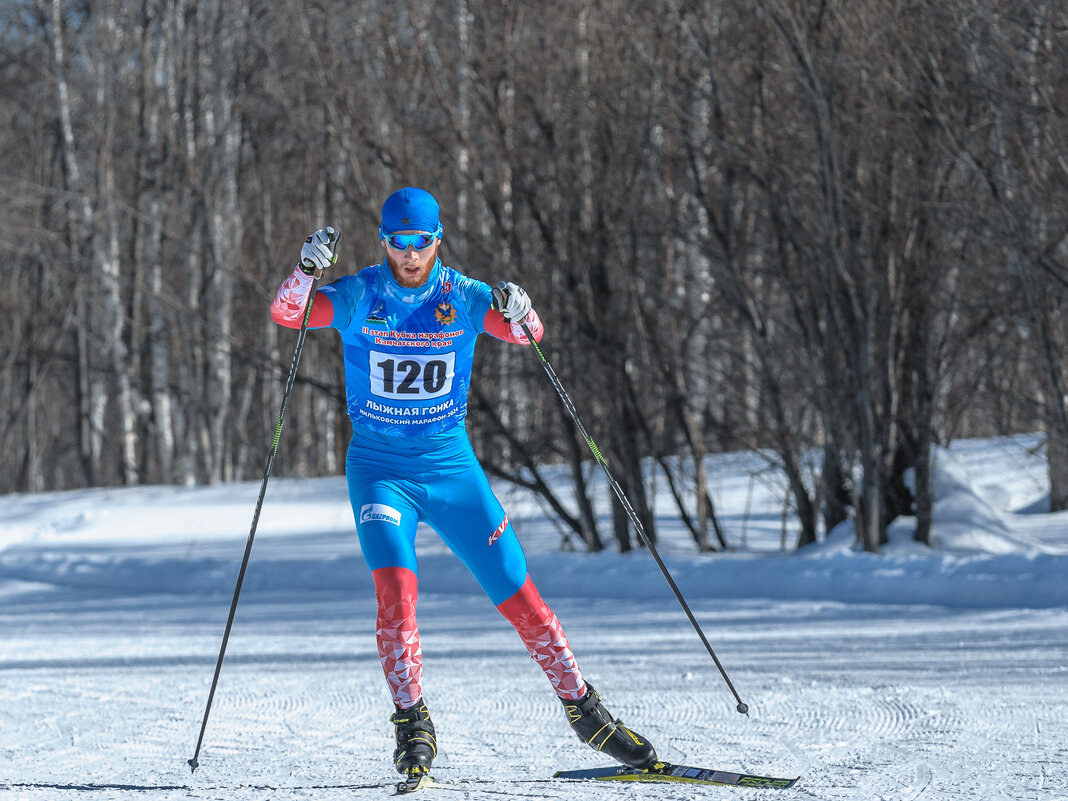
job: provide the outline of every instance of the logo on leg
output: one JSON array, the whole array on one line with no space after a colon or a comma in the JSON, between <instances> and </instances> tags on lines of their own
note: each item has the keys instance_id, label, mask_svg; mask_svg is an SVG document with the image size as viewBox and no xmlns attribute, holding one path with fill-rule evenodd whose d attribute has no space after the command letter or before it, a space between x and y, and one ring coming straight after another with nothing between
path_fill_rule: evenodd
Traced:
<instances>
[{"instance_id":1,"label":"logo on leg","mask_svg":"<svg viewBox=\"0 0 1068 801\"><path fill-rule=\"evenodd\" d=\"M381 504L366 504L361 507L360 516L360 522L365 523L375 521L387 522L399 526L401 522L401 513L397 510L387 505Z\"/></svg>"},{"instance_id":2,"label":"logo on leg","mask_svg":"<svg viewBox=\"0 0 1068 801\"><path fill-rule=\"evenodd\" d=\"M508 517L506 514L499 527L498 527L489 538L488 545L492 546L497 539L504 533L509 523Z\"/></svg>"}]
</instances>

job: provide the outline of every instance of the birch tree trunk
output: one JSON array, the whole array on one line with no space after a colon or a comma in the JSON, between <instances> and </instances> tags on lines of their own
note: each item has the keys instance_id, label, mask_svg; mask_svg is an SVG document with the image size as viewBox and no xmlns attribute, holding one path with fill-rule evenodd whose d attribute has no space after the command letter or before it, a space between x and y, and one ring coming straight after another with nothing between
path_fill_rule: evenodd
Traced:
<instances>
[{"instance_id":1,"label":"birch tree trunk","mask_svg":"<svg viewBox=\"0 0 1068 801\"><path fill-rule=\"evenodd\" d=\"M146 277L148 388L152 413L152 429L158 479L168 485L175 480L175 443L168 325L162 244L164 221L170 211L172 188L165 168L167 146L163 132L165 122L170 128L173 118L168 102L168 90L178 82L174 46L176 6L170 1L157 5L158 14L145 21L141 48L146 64L141 83L143 140L141 172L144 176L139 205L144 233L138 239L136 252L139 257L138 273Z\"/></svg>"},{"instance_id":2,"label":"birch tree trunk","mask_svg":"<svg viewBox=\"0 0 1068 801\"><path fill-rule=\"evenodd\" d=\"M199 65L206 56L200 55L203 46L198 25L196 0L177 0L179 6L174 17L176 46L180 44L181 51L177 58L184 80L168 86L168 104L171 111L171 123L178 132L178 150L176 170L187 175L199 176L196 182L184 181L178 197L181 247L176 257L176 266L180 273L180 319L176 321L178 332L172 352L179 392L183 400L175 413L175 434L178 480L185 485L197 484L208 447L203 424L205 404L205 322L201 311L207 243L205 236L202 165L198 135L200 108L204 104Z\"/></svg>"},{"instance_id":3,"label":"birch tree trunk","mask_svg":"<svg viewBox=\"0 0 1068 801\"><path fill-rule=\"evenodd\" d=\"M198 16L212 45L200 51L200 74L208 93L202 111L202 122L210 172L208 196L207 228L210 246L210 264L204 313L209 327L207 346L207 391L208 477L211 482L230 480L233 468L231 442L228 434L233 376L232 355L234 276L241 267L241 214L238 203L238 184L242 139L242 120L236 105L243 79L237 59L243 51L247 6L237 0L211 0L198 5Z\"/></svg>"},{"instance_id":4,"label":"birch tree trunk","mask_svg":"<svg viewBox=\"0 0 1068 801\"><path fill-rule=\"evenodd\" d=\"M72 117L70 88L68 83L62 0L51 0L49 10L41 9L43 15L50 15L53 65L53 78L55 82L66 185L72 199L73 210L70 216L70 251L82 279L76 283L78 379L79 393L79 450L88 482L94 484L100 473L103 444L103 425L107 407L105 378L92 345L96 339L95 310L95 297L99 284L99 265L96 256L95 215L91 199L84 184Z\"/></svg>"},{"instance_id":5,"label":"birch tree trunk","mask_svg":"<svg viewBox=\"0 0 1068 801\"><path fill-rule=\"evenodd\" d=\"M139 483L137 415L134 378L127 345L126 300L132 282L124 280L121 270L119 221L116 200L118 193L115 177L116 159L114 138L122 101L114 88L116 81L120 80L124 62L120 55L124 40L120 34L122 27L118 17L119 9L109 1L99 11L98 25L101 35L96 54L100 61L95 71L98 77L96 117L102 121L104 130L96 161L104 214L104 229L94 252L99 268L102 328L105 335L101 344L109 353L117 394L117 409L120 437L121 471L123 483L130 485Z\"/></svg>"}]
</instances>

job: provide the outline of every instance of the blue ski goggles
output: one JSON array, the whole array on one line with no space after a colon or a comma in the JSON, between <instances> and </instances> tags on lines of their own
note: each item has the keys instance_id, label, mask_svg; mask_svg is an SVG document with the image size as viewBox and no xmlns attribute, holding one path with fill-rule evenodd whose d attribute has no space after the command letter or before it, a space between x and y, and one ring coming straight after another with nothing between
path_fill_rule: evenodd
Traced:
<instances>
[{"instance_id":1,"label":"blue ski goggles","mask_svg":"<svg viewBox=\"0 0 1068 801\"><path fill-rule=\"evenodd\" d=\"M384 239L387 245L394 249L403 251L410 247L417 251L421 251L431 246L436 240L440 239L443 232L443 226L439 224L438 229L433 233L427 233L423 232L410 234L388 234L381 225L379 229L380 238Z\"/></svg>"}]
</instances>

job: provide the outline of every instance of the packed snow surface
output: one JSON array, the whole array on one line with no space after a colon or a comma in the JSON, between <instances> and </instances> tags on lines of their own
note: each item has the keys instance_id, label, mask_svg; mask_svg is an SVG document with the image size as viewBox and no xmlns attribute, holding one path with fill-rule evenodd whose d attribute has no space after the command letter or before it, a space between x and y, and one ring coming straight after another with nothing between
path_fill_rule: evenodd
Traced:
<instances>
[{"instance_id":1,"label":"packed snow surface","mask_svg":"<svg viewBox=\"0 0 1068 801\"><path fill-rule=\"evenodd\" d=\"M801 780L790 791L552 781L554 770L609 764L573 736L543 674L470 576L428 528L420 533L420 605L425 695L439 732L436 797L614 799L812 798L817 799L1068 799L1068 513L1049 513L1048 482L1039 439L1022 437L957 443L936 453L934 548L913 543L914 520L897 519L881 555L859 552L848 522L799 553L780 474L759 454L728 454L709 459L709 489L731 551L698 555L662 478L649 477L657 502L659 549L751 714L739 715L729 690L647 552L583 554L535 497L508 485L494 484L527 550L531 575L562 621L585 674L596 684L609 709L655 744L663 760ZM373 585L361 558L342 478L271 481L197 770L189 769L260 482L211 487L103 489L0 497L0 799L359 799L392 794L390 700L375 650ZM599 508L608 531L608 493L600 485Z\"/></svg>"}]
</instances>

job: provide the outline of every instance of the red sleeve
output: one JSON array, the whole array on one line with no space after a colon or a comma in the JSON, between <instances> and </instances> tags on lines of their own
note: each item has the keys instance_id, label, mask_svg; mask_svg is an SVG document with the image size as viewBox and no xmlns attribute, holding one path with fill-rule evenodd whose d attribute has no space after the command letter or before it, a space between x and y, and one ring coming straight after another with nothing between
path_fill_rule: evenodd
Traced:
<instances>
[{"instance_id":1,"label":"red sleeve","mask_svg":"<svg viewBox=\"0 0 1068 801\"><path fill-rule=\"evenodd\" d=\"M272 319L277 323L286 327L298 329L301 327L306 304L313 282L312 277L307 275L298 267L281 285L270 307ZM317 293L313 301L308 327L313 328L327 327L332 323L334 312L332 304L327 296Z\"/></svg>"},{"instance_id":2,"label":"red sleeve","mask_svg":"<svg viewBox=\"0 0 1068 801\"><path fill-rule=\"evenodd\" d=\"M527 345L529 342L520 324L507 322L500 312L491 308L486 312L483 322L485 332L496 338L509 343ZM526 318L526 323L535 341L540 342L544 333L544 327L536 311L531 309Z\"/></svg>"}]
</instances>

